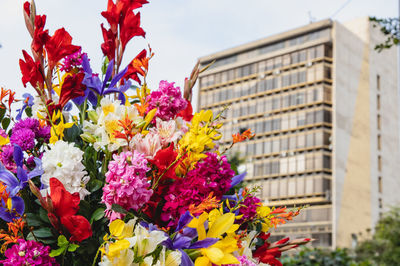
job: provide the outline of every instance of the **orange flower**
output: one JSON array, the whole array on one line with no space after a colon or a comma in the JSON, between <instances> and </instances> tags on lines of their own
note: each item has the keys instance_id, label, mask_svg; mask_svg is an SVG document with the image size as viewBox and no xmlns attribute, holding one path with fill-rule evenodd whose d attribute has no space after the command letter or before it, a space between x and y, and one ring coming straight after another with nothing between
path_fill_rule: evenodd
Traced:
<instances>
[{"instance_id":1,"label":"orange flower","mask_svg":"<svg viewBox=\"0 0 400 266\"><path fill-rule=\"evenodd\" d=\"M249 140L253 138L255 135L256 134L252 133L250 129L245 130L242 134L238 133L232 135L234 145L236 143L237 143L241 142L247 139Z\"/></svg>"},{"instance_id":2,"label":"orange flower","mask_svg":"<svg viewBox=\"0 0 400 266\"><path fill-rule=\"evenodd\" d=\"M196 204L192 204L189 206L189 210L191 214L195 215L211 209L218 208L219 206L219 200L217 200L215 196L213 198L213 192L212 192L197 206L194 205Z\"/></svg>"},{"instance_id":3,"label":"orange flower","mask_svg":"<svg viewBox=\"0 0 400 266\"><path fill-rule=\"evenodd\" d=\"M8 231L1 230L0 235L0 239L1 241L5 241L2 246L0 250L3 254L7 248L8 244L15 243L18 241L16 240L23 238L23 229L25 225L25 223L21 218L17 219L15 219L11 222L7 223L8 227Z\"/></svg>"}]
</instances>

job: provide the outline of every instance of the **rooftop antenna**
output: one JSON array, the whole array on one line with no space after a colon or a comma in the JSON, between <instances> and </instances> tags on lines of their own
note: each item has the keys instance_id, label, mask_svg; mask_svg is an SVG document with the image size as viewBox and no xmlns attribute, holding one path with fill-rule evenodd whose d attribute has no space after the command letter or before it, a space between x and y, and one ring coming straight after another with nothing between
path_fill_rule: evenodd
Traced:
<instances>
[{"instance_id":1,"label":"rooftop antenna","mask_svg":"<svg viewBox=\"0 0 400 266\"><path fill-rule=\"evenodd\" d=\"M347 0L344 4L343 3L341 7L340 5L340 8L333 13L330 17L330 19L332 19L342 11L352 0Z\"/></svg>"},{"instance_id":2,"label":"rooftop antenna","mask_svg":"<svg viewBox=\"0 0 400 266\"><path fill-rule=\"evenodd\" d=\"M310 10L308 12L309 20L309 22L311 25L314 21L315 23L316 18L312 16L312 14Z\"/></svg>"}]
</instances>

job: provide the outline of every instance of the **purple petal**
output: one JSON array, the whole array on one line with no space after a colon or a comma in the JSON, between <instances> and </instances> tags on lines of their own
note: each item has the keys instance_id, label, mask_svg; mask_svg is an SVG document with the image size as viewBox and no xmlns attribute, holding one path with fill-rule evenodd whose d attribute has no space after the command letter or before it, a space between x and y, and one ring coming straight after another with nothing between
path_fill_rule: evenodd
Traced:
<instances>
[{"instance_id":1,"label":"purple petal","mask_svg":"<svg viewBox=\"0 0 400 266\"><path fill-rule=\"evenodd\" d=\"M16 211L18 214L22 215L24 212L25 207L24 202L22 198L18 196L13 196L11 200L12 200L12 209Z\"/></svg>"},{"instance_id":2,"label":"purple petal","mask_svg":"<svg viewBox=\"0 0 400 266\"><path fill-rule=\"evenodd\" d=\"M90 66L89 60L87 56L88 55L84 53L82 56L82 67L84 71L85 72L91 76L92 74L92 70Z\"/></svg>"},{"instance_id":3,"label":"purple petal","mask_svg":"<svg viewBox=\"0 0 400 266\"><path fill-rule=\"evenodd\" d=\"M14 195L19 191L20 187L19 181L10 171L6 170L2 170L1 172L0 170L0 181L4 183L7 187L7 189L10 193L10 195Z\"/></svg>"},{"instance_id":4,"label":"purple petal","mask_svg":"<svg viewBox=\"0 0 400 266\"><path fill-rule=\"evenodd\" d=\"M192 240L192 238L183 236L179 234L173 242L173 249L187 249L189 247Z\"/></svg>"},{"instance_id":5,"label":"purple petal","mask_svg":"<svg viewBox=\"0 0 400 266\"><path fill-rule=\"evenodd\" d=\"M194 228L185 227L183 230L183 233L181 233L185 236L191 237L192 239L197 236L197 230Z\"/></svg>"},{"instance_id":6,"label":"purple petal","mask_svg":"<svg viewBox=\"0 0 400 266\"><path fill-rule=\"evenodd\" d=\"M114 77L111 81L109 87L114 87L120 79L124 76L128 69L128 67L125 68L125 69L120 72L116 75Z\"/></svg>"},{"instance_id":7,"label":"purple petal","mask_svg":"<svg viewBox=\"0 0 400 266\"><path fill-rule=\"evenodd\" d=\"M175 231L179 231L189 223L193 218L190 213L189 211L186 211L180 218L178 222L178 225Z\"/></svg>"},{"instance_id":8,"label":"purple petal","mask_svg":"<svg viewBox=\"0 0 400 266\"><path fill-rule=\"evenodd\" d=\"M191 245L190 245L189 249L191 249L206 248L216 243L219 239L217 238L206 238L206 239L199 241L196 242Z\"/></svg>"},{"instance_id":9,"label":"purple petal","mask_svg":"<svg viewBox=\"0 0 400 266\"><path fill-rule=\"evenodd\" d=\"M171 250L173 249L173 243L171 239L169 238L165 240L165 242L164 240L162 244L166 247Z\"/></svg>"},{"instance_id":10,"label":"purple petal","mask_svg":"<svg viewBox=\"0 0 400 266\"><path fill-rule=\"evenodd\" d=\"M231 187L233 187L240 183L243 180L247 173L245 172L232 178L231 185Z\"/></svg>"},{"instance_id":11,"label":"purple petal","mask_svg":"<svg viewBox=\"0 0 400 266\"><path fill-rule=\"evenodd\" d=\"M37 176L41 176L44 172L42 167L42 163L40 159L35 157L33 160L34 160L35 164L35 168L33 170L28 173L28 178L30 179Z\"/></svg>"},{"instance_id":12,"label":"purple petal","mask_svg":"<svg viewBox=\"0 0 400 266\"><path fill-rule=\"evenodd\" d=\"M110 78L111 77L114 64L114 60L111 60L108 65L106 72L105 77L103 81L103 86L102 84L100 95L103 95L104 89L106 85L106 84Z\"/></svg>"},{"instance_id":13,"label":"purple petal","mask_svg":"<svg viewBox=\"0 0 400 266\"><path fill-rule=\"evenodd\" d=\"M181 258L181 266L193 266L194 264L193 262L187 254L187 253L180 249L178 250L180 251L182 255Z\"/></svg>"},{"instance_id":14,"label":"purple petal","mask_svg":"<svg viewBox=\"0 0 400 266\"><path fill-rule=\"evenodd\" d=\"M16 144L14 144L13 157L15 162L17 166L22 167L23 163L23 154L22 150L20 146Z\"/></svg>"},{"instance_id":15,"label":"purple petal","mask_svg":"<svg viewBox=\"0 0 400 266\"><path fill-rule=\"evenodd\" d=\"M25 169L23 169L23 167L18 166L17 169L17 176L20 181L21 184L26 183L28 180L28 176Z\"/></svg>"}]
</instances>

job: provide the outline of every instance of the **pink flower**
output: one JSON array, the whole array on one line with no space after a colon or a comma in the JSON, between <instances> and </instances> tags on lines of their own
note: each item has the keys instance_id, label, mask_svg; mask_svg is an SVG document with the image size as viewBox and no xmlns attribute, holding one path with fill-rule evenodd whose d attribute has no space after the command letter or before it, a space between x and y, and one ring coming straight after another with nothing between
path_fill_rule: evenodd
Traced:
<instances>
[{"instance_id":1,"label":"pink flower","mask_svg":"<svg viewBox=\"0 0 400 266\"><path fill-rule=\"evenodd\" d=\"M178 129L178 126L175 120L164 121L159 118L156 118L156 127L150 129L150 132L154 134L159 136L160 144L164 147L168 145L173 142L176 144L177 139L185 133L183 131Z\"/></svg>"},{"instance_id":2,"label":"pink flower","mask_svg":"<svg viewBox=\"0 0 400 266\"><path fill-rule=\"evenodd\" d=\"M170 83L166 81L160 81L159 90L153 92L149 95L147 99L149 103L148 111L153 110L151 109L157 108L157 112L156 112L155 116L160 118L163 120L168 120L172 119L183 110L187 107L188 102L182 97L181 92L179 87L174 87L174 82Z\"/></svg>"},{"instance_id":3,"label":"pink flower","mask_svg":"<svg viewBox=\"0 0 400 266\"><path fill-rule=\"evenodd\" d=\"M146 174L150 169L147 165L148 163L143 154L136 151L132 152L123 152L119 155L115 154L112 161L109 163L108 170L106 174L106 180L107 184L103 187L103 193L102 202L106 204L106 216L111 220L123 218L123 215L112 210L112 205L117 204L129 211L130 209L139 210L144 204L148 202L153 192L150 188L150 184L147 180Z\"/></svg>"},{"instance_id":4,"label":"pink flower","mask_svg":"<svg viewBox=\"0 0 400 266\"><path fill-rule=\"evenodd\" d=\"M162 147L160 140L160 136L156 133L154 132L150 132L144 137L140 134L136 134L133 140L132 147L137 151L144 154L145 155L147 159L153 159L156 154Z\"/></svg>"}]
</instances>

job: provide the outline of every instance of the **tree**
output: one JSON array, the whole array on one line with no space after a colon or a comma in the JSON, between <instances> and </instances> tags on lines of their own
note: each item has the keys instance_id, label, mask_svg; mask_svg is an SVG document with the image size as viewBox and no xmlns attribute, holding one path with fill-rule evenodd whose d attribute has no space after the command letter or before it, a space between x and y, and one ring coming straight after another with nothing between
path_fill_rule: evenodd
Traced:
<instances>
[{"instance_id":1,"label":"tree","mask_svg":"<svg viewBox=\"0 0 400 266\"><path fill-rule=\"evenodd\" d=\"M399 45L400 41L400 22L399 18L396 17L392 18L383 18L370 17L370 21L374 22L373 26L375 27L379 26L381 31L386 37L385 43L381 43L375 46L375 49L379 52L380 52L384 49L388 49L392 47L394 45Z\"/></svg>"},{"instance_id":2,"label":"tree","mask_svg":"<svg viewBox=\"0 0 400 266\"><path fill-rule=\"evenodd\" d=\"M389 266L396 265L400 265L400 207L393 207L390 211L384 214L375 227L375 231L371 240L367 240L360 243L355 250L358 262L368 260L373 262L377 265Z\"/></svg>"}]
</instances>

